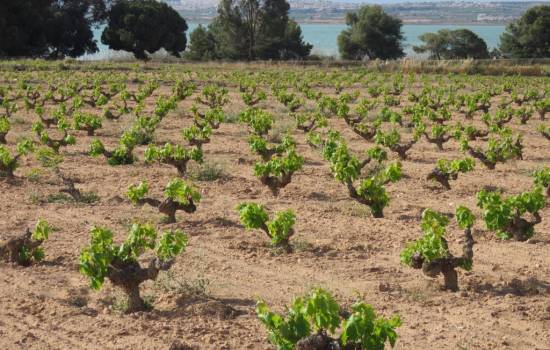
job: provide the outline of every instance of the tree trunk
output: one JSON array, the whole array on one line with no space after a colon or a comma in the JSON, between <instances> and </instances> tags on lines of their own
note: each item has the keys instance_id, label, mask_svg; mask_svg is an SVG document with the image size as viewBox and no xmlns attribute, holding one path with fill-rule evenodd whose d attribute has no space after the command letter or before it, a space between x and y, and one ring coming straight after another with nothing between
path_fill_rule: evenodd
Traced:
<instances>
[{"instance_id":1,"label":"tree trunk","mask_svg":"<svg viewBox=\"0 0 550 350\"><path fill-rule=\"evenodd\" d=\"M444 288L447 290L453 291L458 291L458 276L456 271L454 267L450 264L443 264L441 267L441 273L443 274L444 278Z\"/></svg>"},{"instance_id":2,"label":"tree trunk","mask_svg":"<svg viewBox=\"0 0 550 350\"><path fill-rule=\"evenodd\" d=\"M122 287L127 297L128 304L127 313L131 313L139 311L145 311L146 307L144 302L140 295L139 284L131 283L127 283Z\"/></svg>"}]
</instances>

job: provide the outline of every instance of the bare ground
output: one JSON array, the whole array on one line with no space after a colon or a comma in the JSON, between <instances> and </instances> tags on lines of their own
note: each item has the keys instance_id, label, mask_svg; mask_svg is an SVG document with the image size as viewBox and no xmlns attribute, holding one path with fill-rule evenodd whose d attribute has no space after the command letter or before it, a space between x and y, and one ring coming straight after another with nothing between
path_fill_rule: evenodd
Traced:
<instances>
[{"instance_id":1,"label":"bare ground","mask_svg":"<svg viewBox=\"0 0 550 350\"><path fill-rule=\"evenodd\" d=\"M440 290L440 280L426 279L421 273L400 264L399 254L405 244L420 236L420 214L425 207L451 214L461 203L475 209L475 192L489 185L513 194L529 189L533 180L528 175L535 168L550 164L549 143L534 131L537 121L533 120L526 126L512 126L525 134L524 160L499 164L495 171L487 171L479 162L472 173L461 174L451 190L445 191L424 179L438 158L452 159L460 155L457 142L448 142L443 153L424 140L413 146L410 159L403 162L405 179L388 186L391 202L382 219L373 219L366 208L351 201L343 186L332 178L328 166L319 153L306 145L303 134L293 131L307 163L277 199L252 175L252 164L257 158L248 150L246 129L240 124L223 124L205 148L205 160L222 166L225 176L214 181L194 181L204 196L195 214L179 214L176 226L190 235L190 246L172 267L172 276L160 276L164 282L184 281L188 284L181 288L164 289L161 283L144 284L141 294L153 297L154 308L151 312L126 315L116 310L121 294L107 282L100 292L92 292L77 266L80 250L88 243L90 229L94 224L114 229L119 242L126 237L128 224L135 220L154 222L164 229L172 226L161 224L161 214L149 207L135 208L124 197L128 185L146 179L154 195L160 195L165 184L177 174L173 167L156 165L108 166L103 158L92 158L86 155L91 138L80 132L77 145L66 149L62 172L80 180L79 189L98 194L100 201L94 204L48 203L46 198L61 188L60 181L45 169L32 182L26 175L39 164L29 156L17 172L16 183L0 182L0 222L3 238L32 226L39 217L45 219L57 229L45 244L46 261L29 269L0 264L0 349L166 349L179 343L198 349L271 349L265 330L255 316L254 303L260 297L281 312L294 296L304 294L313 286L327 288L346 306L359 297L372 304L386 317L397 312L405 322L399 330L398 349L550 349L550 206L541 211L543 222L537 226L535 238L526 243L499 241L479 219L475 226L474 269L470 272L459 271L460 292L451 293ZM261 232L244 231L234 207L242 201L260 202L272 210L291 208L297 213L296 235L292 238L297 251L287 256L271 250ZM156 132L158 142L181 141L179 130L190 123L183 115L191 103L185 100L176 113L169 114ZM107 122L98 134L108 147L114 145L124 125L129 125L131 118L127 116L118 122ZM331 124L346 135L353 150L360 152L371 146L355 136L341 121L332 119ZM11 145L21 133L29 133L32 116L23 114L22 120L7 137ZM281 124L292 125L284 108L274 100L265 103L278 117ZM450 224L448 232L453 251L458 251L461 233L456 224ZM244 107L239 103L232 103L226 110L233 115ZM140 147L137 153L142 160L144 147Z\"/></svg>"}]
</instances>

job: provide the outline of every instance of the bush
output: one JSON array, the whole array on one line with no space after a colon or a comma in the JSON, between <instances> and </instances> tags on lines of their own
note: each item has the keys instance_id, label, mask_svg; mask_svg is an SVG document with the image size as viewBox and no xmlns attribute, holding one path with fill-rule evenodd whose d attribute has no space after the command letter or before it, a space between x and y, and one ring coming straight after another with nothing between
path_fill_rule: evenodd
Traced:
<instances>
[{"instance_id":1,"label":"bush","mask_svg":"<svg viewBox=\"0 0 550 350\"><path fill-rule=\"evenodd\" d=\"M390 319L381 318L377 316L372 306L360 301L352 305L350 312L344 312L329 293L321 289L314 289L305 297L296 298L288 309L287 316L272 312L264 301L258 301L256 308L257 316L267 329L270 342L280 350L307 350L348 349L365 350L376 349L383 350L387 342L394 348L397 338L396 328L402 325L399 316L394 316ZM334 338L336 330L341 330L340 337ZM341 316L345 314L350 316Z\"/></svg>"},{"instance_id":2,"label":"bush","mask_svg":"<svg viewBox=\"0 0 550 350\"><path fill-rule=\"evenodd\" d=\"M515 196L504 198L497 192L480 191L477 195L478 202L477 204L483 211L483 215L487 228L496 232L498 237L502 239L511 239L512 237L518 241L526 241L535 234L534 227L542 221L539 212L545 205L545 200L542 191L542 186L536 186L531 191L525 192ZM525 213L530 213L535 219L528 221L522 217Z\"/></svg>"},{"instance_id":3,"label":"bush","mask_svg":"<svg viewBox=\"0 0 550 350\"><path fill-rule=\"evenodd\" d=\"M96 227L92 229L90 245L81 251L79 264L81 273L90 279L91 288L100 290L106 277L116 286L121 288L126 294L128 298L128 312L145 311L146 305L140 294L139 288L140 284L147 280L156 280L159 272L168 270L172 265L176 256L183 252L187 245L187 236L180 230L164 232L157 242L158 233L156 229L149 225L133 224L129 231L129 235L124 243L120 245L114 244L112 232L106 228ZM146 268L142 266L137 259L149 250L154 251L156 258L151 258Z\"/></svg>"},{"instance_id":4,"label":"bush","mask_svg":"<svg viewBox=\"0 0 550 350\"><path fill-rule=\"evenodd\" d=\"M441 273L444 277L445 289L454 291L458 290L458 278L455 270L458 266L468 271L472 269L473 249L474 241L471 233L471 229L475 221L475 218L469 209L461 206L457 208L455 217L460 228L464 230L463 255L460 257L455 257L450 253L447 242L445 238L446 229L449 219L445 216L430 209L426 209L422 215L422 221L421 225L423 233L423 237L408 245L402 252L400 256L401 262L416 269L422 269L423 273L428 276L434 278Z\"/></svg>"},{"instance_id":5,"label":"bush","mask_svg":"<svg viewBox=\"0 0 550 350\"><path fill-rule=\"evenodd\" d=\"M288 210L276 213L273 219L269 221L267 212L263 206L253 203L242 203L236 208L239 211L241 223L245 226L246 229L260 229L266 233L273 246L282 248L289 252L292 250L289 242L290 237L294 234L293 226L295 223L296 216L292 210Z\"/></svg>"}]
</instances>

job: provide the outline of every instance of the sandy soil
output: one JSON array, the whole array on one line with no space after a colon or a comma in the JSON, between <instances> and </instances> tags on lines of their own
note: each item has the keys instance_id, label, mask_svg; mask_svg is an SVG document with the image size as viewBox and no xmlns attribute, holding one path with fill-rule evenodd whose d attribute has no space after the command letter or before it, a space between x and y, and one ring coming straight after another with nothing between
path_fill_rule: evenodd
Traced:
<instances>
[{"instance_id":1,"label":"sandy soil","mask_svg":"<svg viewBox=\"0 0 550 350\"><path fill-rule=\"evenodd\" d=\"M223 168L224 176L214 181L194 181L204 196L195 214L178 213L178 226L190 236L189 248L177 260L169 275L163 275L157 283L144 283L141 295L153 297L154 311L126 315L116 310L122 294L108 282L100 292L91 291L77 264L80 251L88 242L92 225L111 227L120 242L126 237L128 224L136 220L153 222L161 228L172 227L161 223L162 215L150 207L134 208L124 196L128 185L147 179L154 197L160 195L165 184L178 174L172 166L143 165L143 146L138 149L139 162L130 166L109 167L103 159L86 156L91 138L79 131L77 145L64 149L65 161L61 167L63 173L80 180L79 189L97 194L101 200L95 204L47 203L47 196L58 192L62 185L52 172L42 169L37 177L26 176L40 164L30 156L24 159L14 183L0 182L0 239L17 234L43 217L57 229L45 244L46 258L42 264L26 268L0 265L0 349L167 349L178 342L197 349L273 349L253 309L259 297L280 311L295 297L316 286L330 290L344 306L360 298L373 305L385 317L397 313L403 318L396 349L550 349L550 206L541 211L543 222L536 227L537 235L527 243L499 241L479 219L475 226L474 269L470 272L459 271L459 293L440 291L441 280L432 280L399 262L399 254L406 243L420 236L420 213L427 207L451 214L461 204L474 208L476 191L491 185L511 195L531 188L530 171L543 165L550 165L550 144L535 131L538 117L526 124L511 123L514 130L524 133L524 160L498 164L496 170L488 171L479 162L473 172L460 175L448 192L424 179L438 158L452 159L461 156L456 142L450 141L441 152L423 139L412 148L409 160L403 162L405 179L387 187L392 200L382 219L371 218L369 211L349 198L344 186L335 181L319 152L308 147L301 132L293 130L300 153L307 159L304 167L277 199L253 176L252 165L257 158L248 149L246 129L240 124L226 123L214 132L212 142L204 146L206 162ZM273 253L261 232L245 231L239 222L235 206L246 200L265 204L271 211L292 208L297 214L295 252L289 255ZM191 122L185 115L192 102L189 98L163 120L156 134L157 142L181 142L179 130ZM131 123L131 115L117 122L107 121L97 135L109 148L116 143L123 128ZM341 120L332 119L330 124L348 138L351 148L359 154L371 145L354 135ZM18 112L19 121L7 137L11 146L20 134L28 134L33 117L25 112ZM262 106L277 116L279 125L293 126L286 109L271 97ZM452 251L460 249L461 232L454 222L447 228ZM235 87L231 87L231 102L225 109L231 116L243 109ZM163 85L148 102L171 91ZM197 165L192 165L191 173L197 172ZM167 289L179 282L185 285Z\"/></svg>"}]
</instances>

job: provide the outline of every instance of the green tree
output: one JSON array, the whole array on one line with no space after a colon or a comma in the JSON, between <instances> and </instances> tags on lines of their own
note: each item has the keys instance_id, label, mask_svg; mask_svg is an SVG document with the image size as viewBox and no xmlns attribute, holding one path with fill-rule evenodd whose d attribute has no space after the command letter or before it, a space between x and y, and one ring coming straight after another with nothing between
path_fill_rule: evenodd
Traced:
<instances>
[{"instance_id":1,"label":"green tree","mask_svg":"<svg viewBox=\"0 0 550 350\"><path fill-rule=\"evenodd\" d=\"M177 57L185 50L187 42L185 33L188 28L186 21L172 8L166 4L151 0L119 0L110 9L107 26L102 33L101 41L112 49L132 52L137 59L147 59L147 53L153 53L163 48L171 54Z\"/></svg>"},{"instance_id":2,"label":"green tree","mask_svg":"<svg viewBox=\"0 0 550 350\"><path fill-rule=\"evenodd\" d=\"M62 58L66 56L75 57L79 57L86 53L93 53L99 51L91 28L93 19L89 18L90 4L86 1L63 1L52 4L52 16L47 22L46 29L50 48L49 58Z\"/></svg>"},{"instance_id":3,"label":"green tree","mask_svg":"<svg viewBox=\"0 0 550 350\"><path fill-rule=\"evenodd\" d=\"M467 29L460 29L456 30L442 29L435 33L428 33L422 34L419 38L424 44L420 46L414 46L413 50L418 53L424 53L428 52L431 59L457 59L476 58L474 59L488 58L489 54L485 41L473 32Z\"/></svg>"},{"instance_id":4,"label":"green tree","mask_svg":"<svg viewBox=\"0 0 550 350\"><path fill-rule=\"evenodd\" d=\"M366 59L394 59L403 57L405 54L403 50L402 42L404 38L401 30L402 26L402 21L385 13L381 6L375 5L371 6L369 5L362 7L355 12L349 12L346 16L346 24L350 27L341 32L338 38L338 47L342 58L355 60Z\"/></svg>"},{"instance_id":5,"label":"green tree","mask_svg":"<svg viewBox=\"0 0 550 350\"><path fill-rule=\"evenodd\" d=\"M206 60L210 60L218 58L216 50L217 43L215 38L213 34L207 29L209 28L199 25L190 35L189 46L189 50L186 55L186 57L192 60L202 61Z\"/></svg>"},{"instance_id":6,"label":"green tree","mask_svg":"<svg viewBox=\"0 0 550 350\"><path fill-rule=\"evenodd\" d=\"M303 37L301 28L298 23L293 20L289 20L284 34L284 37L279 49L279 59L301 59L305 58L309 56L313 47L313 45L303 41Z\"/></svg>"},{"instance_id":7,"label":"green tree","mask_svg":"<svg viewBox=\"0 0 550 350\"><path fill-rule=\"evenodd\" d=\"M237 60L244 59L248 60L263 59L294 59L307 57L311 50L311 45L303 42L301 29L297 23L288 18L290 6L286 0L221 0L218 9L218 15L209 26L208 29L215 39L216 45L216 57Z\"/></svg>"},{"instance_id":8,"label":"green tree","mask_svg":"<svg viewBox=\"0 0 550 350\"><path fill-rule=\"evenodd\" d=\"M0 52L0 57L37 57L62 58L66 56L77 57L85 53L92 53L98 50L90 27L104 18L107 10L108 1L102 0L75 0L71 1L53 0L1 0L0 5Z\"/></svg>"},{"instance_id":9,"label":"green tree","mask_svg":"<svg viewBox=\"0 0 550 350\"><path fill-rule=\"evenodd\" d=\"M499 48L504 57L519 58L541 58L550 57L550 6L546 5L541 5L533 7L526 11L522 17L508 25L505 32L501 35Z\"/></svg>"}]
</instances>

